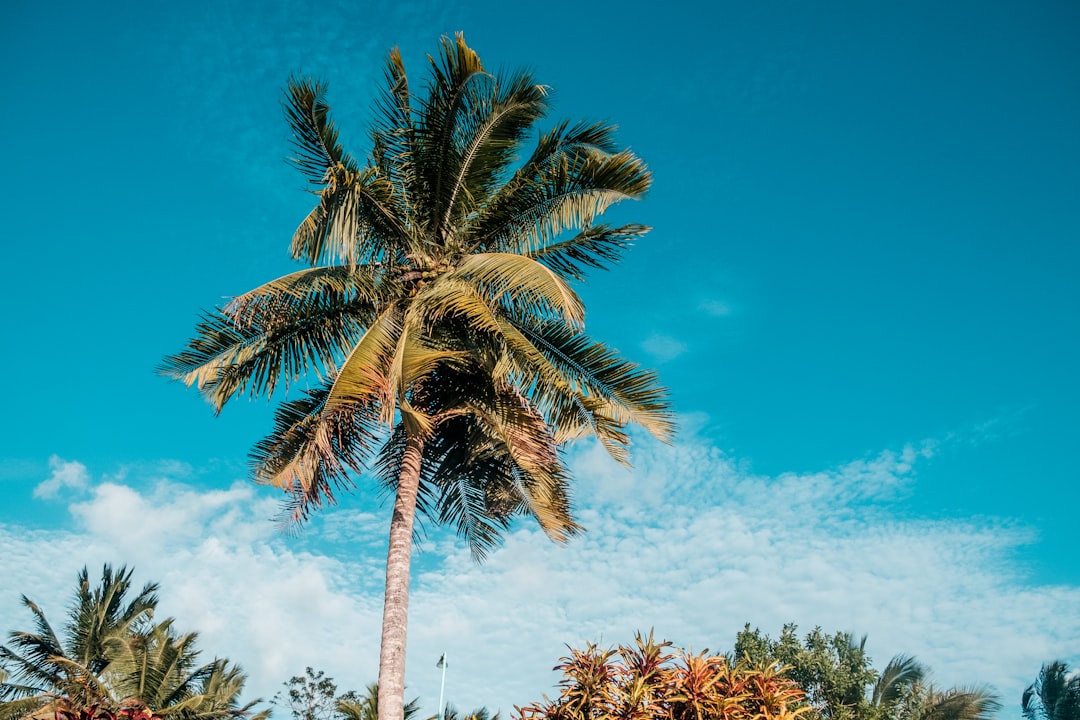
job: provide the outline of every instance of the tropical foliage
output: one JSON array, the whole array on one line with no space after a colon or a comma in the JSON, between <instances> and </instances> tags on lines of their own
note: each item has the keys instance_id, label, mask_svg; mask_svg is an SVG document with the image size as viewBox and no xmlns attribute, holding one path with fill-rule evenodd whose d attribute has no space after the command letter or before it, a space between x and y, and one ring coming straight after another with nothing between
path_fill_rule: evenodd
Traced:
<instances>
[{"instance_id":1,"label":"tropical foliage","mask_svg":"<svg viewBox=\"0 0 1080 720\"><path fill-rule=\"evenodd\" d=\"M706 652L695 654L674 648L670 642L656 642L651 634L646 638L638 634L633 645L604 650L591 643L581 650L572 649L556 668L563 673L559 698L517 709L523 720L616 720L778 720L797 717L809 711L803 703L804 694L791 680L782 676L775 666L733 663L725 656L710 655Z\"/></svg>"},{"instance_id":2,"label":"tropical foliage","mask_svg":"<svg viewBox=\"0 0 1080 720\"><path fill-rule=\"evenodd\" d=\"M989 688L978 686L940 690L928 682L928 670L913 657L901 655L892 658L882 671L875 670L865 650L866 636L857 640L852 634L840 632L831 635L816 628L800 640L795 624L784 625L779 640L774 640L747 625L737 638L734 657L760 663L770 663L787 668L785 673L804 690L811 715L822 720L988 720L1001 706Z\"/></svg>"},{"instance_id":3,"label":"tropical foliage","mask_svg":"<svg viewBox=\"0 0 1080 720\"><path fill-rule=\"evenodd\" d=\"M322 671L315 671L309 665L303 675L294 676L284 684L285 690L276 694L271 701L274 705L287 709L294 720L331 720L337 717L338 690L336 682Z\"/></svg>"},{"instance_id":4,"label":"tropical foliage","mask_svg":"<svg viewBox=\"0 0 1080 720\"><path fill-rule=\"evenodd\" d=\"M286 708L294 720L377 720L378 696L378 683L370 683L362 694L351 690L339 694L337 684L322 671L314 671L311 667L307 667L304 675L295 676L285 683L285 692L277 694L272 701L275 705ZM414 720L419 712L419 699L415 698L404 705L404 720Z\"/></svg>"},{"instance_id":5,"label":"tropical foliage","mask_svg":"<svg viewBox=\"0 0 1080 720\"><path fill-rule=\"evenodd\" d=\"M444 39L430 65L424 93L414 95L398 50L391 51L365 162L345 150L327 105L325 84L306 78L288 82L285 111L293 132L296 166L311 184L317 203L292 236L291 256L310 266L266 283L206 315L184 351L166 359L161 371L199 389L218 412L236 395L271 395L279 386L315 384L278 407L273 432L253 449L254 479L286 490L286 521L301 522L370 468L395 498L390 527L379 678L381 719L402 720L408 579L415 513L452 527L464 537L478 560L495 547L514 516L531 516L554 541L564 542L580 530L571 513L570 478L559 450L569 440L593 436L619 461L627 462L631 422L666 440L673 430L665 393L654 375L584 334L584 306L573 285L592 269L609 268L647 228L634 224L614 226L595 222L613 203L641 197L652 181L644 162L616 144L611 124L556 122L539 134L536 129L549 110L549 91L526 72L490 73L460 35Z\"/></svg>"},{"instance_id":6,"label":"tropical foliage","mask_svg":"<svg viewBox=\"0 0 1080 720\"><path fill-rule=\"evenodd\" d=\"M367 686L364 693L359 695L354 692L347 693L336 702L336 711L341 720L378 720L378 683L372 683ZM420 710L419 698L415 698L405 704L403 713L405 720L417 720Z\"/></svg>"},{"instance_id":7,"label":"tropical foliage","mask_svg":"<svg viewBox=\"0 0 1080 720\"><path fill-rule=\"evenodd\" d=\"M1021 707L1025 720L1080 720L1080 673L1070 673L1067 664L1061 661L1055 661L1046 664L1042 667L1035 682L1023 692Z\"/></svg>"},{"instance_id":8,"label":"tropical foliage","mask_svg":"<svg viewBox=\"0 0 1080 720\"><path fill-rule=\"evenodd\" d=\"M464 714L460 713L455 706L451 704L447 704L444 709L442 715L442 720L500 720L501 716L499 712L492 713L485 707L476 708Z\"/></svg>"},{"instance_id":9,"label":"tropical foliage","mask_svg":"<svg viewBox=\"0 0 1080 720\"><path fill-rule=\"evenodd\" d=\"M0 662L7 677L0 685L0 720L17 720L55 717L59 720L138 720L145 716L184 720L234 720L249 716L254 703L239 704L246 677L239 667L219 658L200 665L196 633L177 633L172 618L155 623L152 617L158 601L157 584L147 584L129 600L132 570L105 565L99 585L92 587L86 568L81 573L66 624L57 632L38 605L24 596L22 601L34 618L33 630L10 632L7 645L0 646Z\"/></svg>"}]
</instances>

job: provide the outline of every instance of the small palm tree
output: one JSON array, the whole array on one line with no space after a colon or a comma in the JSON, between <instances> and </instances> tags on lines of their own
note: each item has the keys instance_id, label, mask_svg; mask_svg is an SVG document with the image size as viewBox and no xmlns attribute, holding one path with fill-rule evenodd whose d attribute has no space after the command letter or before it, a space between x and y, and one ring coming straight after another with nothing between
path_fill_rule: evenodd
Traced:
<instances>
[{"instance_id":1,"label":"small palm tree","mask_svg":"<svg viewBox=\"0 0 1080 720\"><path fill-rule=\"evenodd\" d=\"M583 334L584 307L572 285L588 270L610 266L647 228L636 224L614 227L594 222L612 204L642 196L652 181L644 162L616 145L611 124L559 123L527 145L549 108L549 90L524 72L493 75L461 36L445 39L431 62L426 94L413 95L399 52L391 52L366 162L359 161L342 147L319 81L300 79L288 83L286 113L295 138L296 163L319 200L292 237L291 256L311 266L269 282L206 315L184 351L165 360L163 373L199 388L217 411L238 394L272 394L278 385L318 379L316 386L278 407L273 432L253 449L254 479L287 491L287 520L302 521L371 468L395 496L389 534L378 687L380 720L402 720L410 559L416 511L458 530L479 560L493 548L514 516L531 516L554 541L563 542L580 530L571 513L570 480L560 449L573 439L594 436L618 461L627 462L630 422L666 440L672 432L672 417L657 377Z\"/></svg>"},{"instance_id":2,"label":"small palm tree","mask_svg":"<svg viewBox=\"0 0 1080 720\"><path fill-rule=\"evenodd\" d=\"M52 707L87 705L107 699L109 692L99 676L109 663L107 648L116 640L148 629L156 602L158 585L149 583L130 601L126 600L131 584L132 571L122 567L116 572L106 563L99 585L92 588L86 567L79 574L75 600L62 634L56 632L39 606L24 595L21 601L34 617L34 631L11 632L7 646L0 646L0 662L5 665L10 678L0 686L0 717L4 712L23 714Z\"/></svg>"},{"instance_id":3,"label":"small palm tree","mask_svg":"<svg viewBox=\"0 0 1080 720\"><path fill-rule=\"evenodd\" d=\"M178 634L173 628L173 619L167 619L146 632L112 640L109 656L108 678L113 697L123 706L144 708L162 717L186 720L221 720L246 716L256 703L240 704L240 697L246 678L241 669L225 660L215 658L208 663L200 664L196 633Z\"/></svg>"},{"instance_id":4,"label":"small palm tree","mask_svg":"<svg viewBox=\"0 0 1080 720\"><path fill-rule=\"evenodd\" d=\"M485 707L477 708L463 715L451 704L447 704L443 710L442 716L442 720L501 720L501 715L498 711L493 714Z\"/></svg>"},{"instance_id":5,"label":"small palm tree","mask_svg":"<svg viewBox=\"0 0 1080 720\"><path fill-rule=\"evenodd\" d=\"M367 686L365 693L361 695L351 692L336 701L335 708L337 715L343 720L378 720L378 699L379 695L377 683L372 683ZM405 720L415 720L420 710L419 697L405 703L403 711Z\"/></svg>"},{"instance_id":6,"label":"small palm tree","mask_svg":"<svg viewBox=\"0 0 1080 720\"><path fill-rule=\"evenodd\" d=\"M1026 689L1022 697L1022 710L1025 720L1080 720L1080 673L1070 674L1066 662L1054 661L1043 666L1035 682Z\"/></svg>"},{"instance_id":7,"label":"small palm tree","mask_svg":"<svg viewBox=\"0 0 1080 720\"><path fill-rule=\"evenodd\" d=\"M130 601L126 600L133 572L123 567L116 571L106 564L99 584L92 588L85 567L81 574L67 625L57 634L39 606L24 596L23 601L34 617L34 632L11 632L7 646L0 646L0 663L5 666L6 677L0 682L0 720L25 720L58 717L107 717L139 710L142 716L183 720L236 720L249 716L255 703L240 705L240 697L246 677L239 668L219 659L199 666L195 634L179 635L172 629L173 619L154 624L151 619L157 603L157 584L148 584ZM267 713L255 714L250 720L262 720Z\"/></svg>"},{"instance_id":8,"label":"small palm tree","mask_svg":"<svg viewBox=\"0 0 1080 720\"><path fill-rule=\"evenodd\" d=\"M868 717L874 720L989 720L1001 706L992 690L983 686L961 687L940 691L925 682L928 675L927 669L912 656L899 655L892 658L880 675L871 693Z\"/></svg>"}]
</instances>

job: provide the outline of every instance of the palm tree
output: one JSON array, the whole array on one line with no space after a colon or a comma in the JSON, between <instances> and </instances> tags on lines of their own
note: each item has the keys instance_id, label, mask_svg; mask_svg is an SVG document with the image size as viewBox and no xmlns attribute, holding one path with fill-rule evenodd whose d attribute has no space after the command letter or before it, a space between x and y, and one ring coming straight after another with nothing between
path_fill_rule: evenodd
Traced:
<instances>
[{"instance_id":1,"label":"palm tree","mask_svg":"<svg viewBox=\"0 0 1080 720\"><path fill-rule=\"evenodd\" d=\"M463 715L459 713L455 706L451 704L447 704L443 711L442 720L501 720L501 713L497 711L492 715L490 711L485 707L477 708Z\"/></svg>"},{"instance_id":2,"label":"palm tree","mask_svg":"<svg viewBox=\"0 0 1080 720\"><path fill-rule=\"evenodd\" d=\"M172 618L156 624L150 622L157 603L157 584L148 584L128 603L126 599L133 572L122 566L116 573L106 564L98 587L90 588L87 570L83 568L67 625L57 634L39 606L24 596L23 601L34 617L35 632L11 632L9 645L0 647L0 662L6 666L6 675L0 683L0 720L15 720L67 716L97 716L99 709L105 718L121 708L147 710L146 715L179 720L238 720L251 714L254 703L241 706L239 700L246 677L238 667L218 658L200 667L195 634L178 635L173 629ZM261 720L267 713L253 715L252 720Z\"/></svg>"},{"instance_id":3,"label":"palm tree","mask_svg":"<svg viewBox=\"0 0 1080 720\"><path fill-rule=\"evenodd\" d=\"M1022 697L1022 710L1025 720L1080 720L1080 673L1074 673L1070 676L1067 664L1060 660L1043 665L1035 682L1026 689Z\"/></svg>"},{"instance_id":4,"label":"palm tree","mask_svg":"<svg viewBox=\"0 0 1080 720\"><path fill-rule=\"evenodd\" d=\"M927 669L912 656L898 655L892 658L878 677L871 691L869 703L869 717L878 720L889 720L895 713L897 706L910 696L912 688L923 681L927 674ZM866 639L864 635L863 642L864 646Z\"/></svg>"},{"instance_id":5,"label":"palm tree","mask_svg":"<svg viewBox=\"0 0 1080 720\"><path fill-rule=\"evenodd\" d=\"M100 674L108 666L107 648L115 639L139 632L148 627L157 601L157 584L147 584L130 602L126 602L133 572L122 566L115 572L107 563L103 569L100 584L92 589L86 567L79 574L75 600L62 636L55 631L39 606L24 595L21 600L34 617L34 631L11 632L8 646L0 646L0 662L6 666L11 682L0 683L0 717L7 717L8 712L22 714L59 705L86 705L103 700L108 696L108 689L100 682Z\"/></svg>"},{"instance_id":6,"label":"palm tree","mask_svg":"<svg viewBox=\"0 0 1080 720\"><path fill-rule=\"evenodd\" d=\"M162 717L183 720L223 720L248 716L256 701L240 706L240 695L247 678L239 667L219 657L200 665L196 633L179 634L173 628L173 622L171 618L156 625L147 632L114 639L110 646L109 684L114 698L121 706L144 708ZM260 713L255 718L265 717L268 713Z\"/></svg>"},{"instance_id":7,"label":"palm tree","mask_svg":"<svg viewBox=\"0 0 1080 720\"><path fill-rule=\"evenodd\" d=\"M379 693L377 683L370 683L362 696L351 691L340 698L334 703L337 716L343 720L378 720L378 701ZM415 698L403 705L403 716L405 720L415 720L420 710L419 698Z\"/></svg>"},{"instance_id":8,"label":"palm tree","mask_svg":"<svg viewBox=\"0 0 1080 720\"><path fill-rule=\"evenodd\" d=\"M325 101L325 86L315 80L292 79L287 86L286 113L294 134L297 166L312 184L319 201L292 236L291 255L311 267L278 278L205 315L187 349L163 362L162 372L199 388L218 412L234 395L271 395L277 386L317 378L316 386L278 407L273 432L253 449L254 479L286 490L286 521L301 522L369 468L395 494L388 545L379 677L379 720L402 720L409 571L416 512L453 527L465 538L478 561L494 547L514 516L531 515L550 538L563 543L580 530L571 515L569 477L559 450L568 441L592 435L620 462L628 462L628 424L637 423L659 438L668 439L673 429L665 393L655 376L583 334L584 306L571 285L590 269L609 267L647 227L593 223L611 204L643 195L651 181L643 161L616 146L610 124L557 123L527 149L528 136L548 111L548 90L524 71L497 76L487 71L460 35L442 40L423 96L412 95L399 51L390 52L366 165L344 150Z\"/></svg>"},{"instance_id":9,"label":"palm tree","mask_svg":"<svg viewBox=\"0 0 1080 720\"><path fill-rule=\"evenodd\" d=\"M1001 707L993 691L981 686L961 687L940 691L925 682L929 671L912 656L899 655L892 658L880 675L871 693L870 706L870 717L876 720L988 720Z\"/></svg>"}]
</instances>

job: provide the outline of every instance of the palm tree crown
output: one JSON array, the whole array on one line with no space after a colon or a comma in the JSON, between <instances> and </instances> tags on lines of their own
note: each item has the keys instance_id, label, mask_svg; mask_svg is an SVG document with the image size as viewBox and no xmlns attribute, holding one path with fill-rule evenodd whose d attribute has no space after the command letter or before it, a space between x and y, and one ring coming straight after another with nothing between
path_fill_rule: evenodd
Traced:
<instances>
[{"instance_id":1,"label":"palm tree crown","mask_svg":"<svg viewBox=\"0 0 1080 720\"><path fill-rule=\"evenodd\" d=\"M1025 720L1080 720L1080 673L1070 673L1067 664L1061 661L1055 661L1043 665L1035 682L1023 692L1021 707Z\"/></svg>"},{"instance_id":2,"label":"palm tree crown","mask_svg":"<svg viewBox=\"0 0 1080 720\"><path fill-rule=\"evenodd\" d=\"M177 720L236 720L247 716L254 703L240 706L240 697L246 678L240 668L220 658L199 666L195 633L180 635L173 628L171 618L155 624L151 619L157 603L157 584L148 584L128 602L132 571L105 565L99 585L91 587L86 569L82 570L67 625L56 633L39 606L24 596L23 601L35 618L35 630L11 632L8 645L0 646L0 706L0 720L30 720L49 717L113 717L120 710L143 710L142 715ZM262 720L263 712L250 720Z\"/></svg>"},{"instance_id":3,"label":"palm tree crown","mask_svg":"<svg viewBox=\"0 0 1080 720\"><path fill-rule=\"evenodd\" d=\"M590 269L609 267L647 228L634 224L615 227L594 222L612 203L641 197L652 180L644 162L614 142L614 127L603 123L557 123L526 147L549 108L549 92L526 72L490 74L460 35L444 39L431 63L425 94L413 95L398 51L390 53L365 165L342 147L319 81L294 78L286 90L286 115L294 133L295 164L311 183L318 202L293 235L291 256L311 266L255 288L205 316L185 350L165 361L163 373L198 387L217 411L238 394L271 394L278 385L320 380L277 410L273 432L252 450L255 480L282 488L288 493L286 520L301 521L370 468L393 493L380 675L380 718L402 719L409 560L415 511L456 528L479 560L494 547L514 516L531 515L550 538L562 542L580 530L571 515L569 477L559 451L566 441L592 435L620 462L628 462L628 423L636 423L663 440L671 436L672 419L657 377L583 334L584 308L572 285Z\"/></svg>"}]
</instances>

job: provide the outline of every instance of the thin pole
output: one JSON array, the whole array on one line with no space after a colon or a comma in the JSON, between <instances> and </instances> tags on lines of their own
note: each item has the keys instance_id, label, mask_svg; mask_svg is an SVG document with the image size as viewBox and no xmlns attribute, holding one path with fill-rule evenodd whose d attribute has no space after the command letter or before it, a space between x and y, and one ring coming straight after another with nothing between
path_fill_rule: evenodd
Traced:
<instances>
[{"instance_id":1,"label":"thin pole","mask_svg":"<svg viewBox=\"0 0 1080 720\"><path fill-rule=\"evenodd\" d=\"M441 680L439 701L438 720L443 720L444 714L444 707L443 703L445 686L446 670L448 664L445 651L440 658L437 667L442 668L442 675Z\"/></svg>"}]
</instances>

